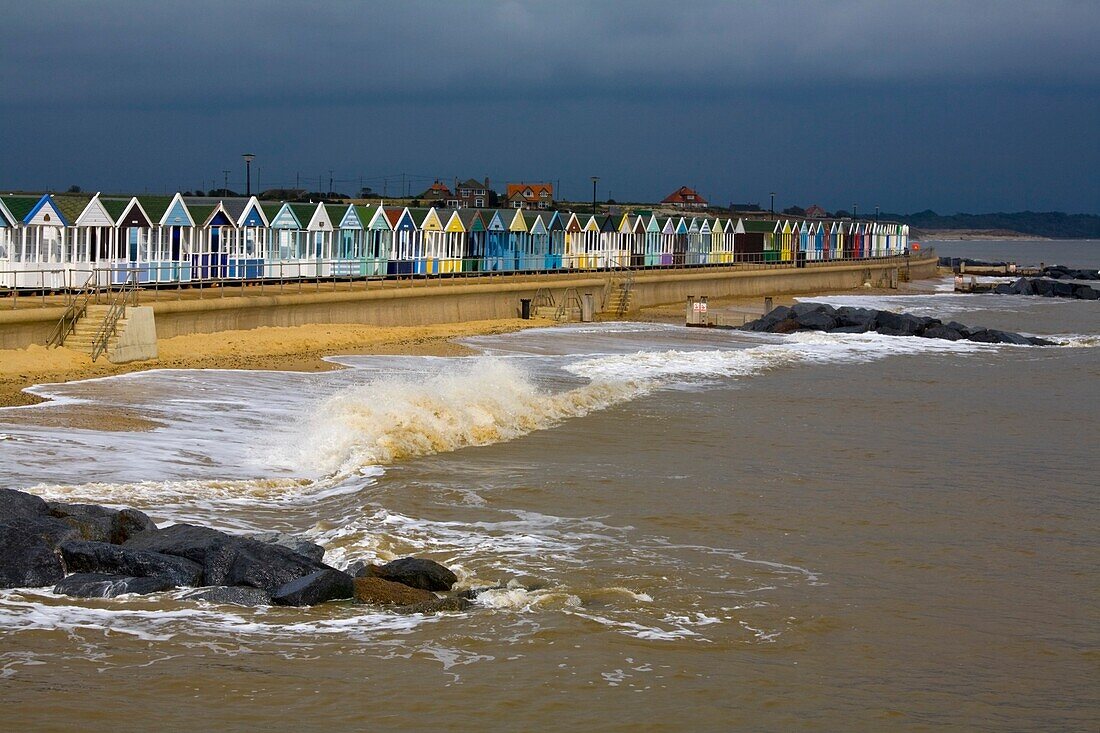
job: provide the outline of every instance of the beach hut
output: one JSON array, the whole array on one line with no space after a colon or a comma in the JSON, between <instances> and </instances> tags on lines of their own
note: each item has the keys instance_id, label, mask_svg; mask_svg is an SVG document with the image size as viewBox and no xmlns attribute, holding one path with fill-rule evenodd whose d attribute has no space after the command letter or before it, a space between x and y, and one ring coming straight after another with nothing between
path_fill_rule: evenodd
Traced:
<instances>
[{"instance_id":1,"label":"beach hut","mask_svg":"<svg viewBox=\"0 0 1100 733\"><path fill-rule=\"evenodd\" d=\"M632 229L631 234L632 238L630 264L632 268L644 267L646 263L647 243L647 216L641 213L637 213L631 217L632 219Z\"/></svg>"},{"instance_id":2,"label":"beach hut","mask_svg":"<svg viewBox=\"0 0 1100 733\"><path fill-rule=\"evenodd\" d=\"M258 279L264 276L264 256L267 249L267 239L269 231L268 220L256 196L247 199L223 202L225 209L235 215L236 232L227 251L227 277L239 279Z\"/></svg>"},{"instance_id":3,"label":"beach hut","mask_svg":"<svg viewBox=\"0 0 1100 733\"><path fill-rule=\"evenodd\" d=\"M528 235L527 222L523 215L523 209L515 209L508 223L507 253L505 255L505 270L529 270L526 251L528 244Z\"/></svg>"},{"instance_id":4,"label":"beach hut","mask_svg":"<svg viewBox=\"0 0 1100 733\"><path fill-rule=\"evenodd\" d=\"M348 204L337 221L335 232L334 260L332 270L334 276L361 276L366 274L365 250L366 240L366 221L363 217L364 209L353 204Z\"/></svg>"},{"instance_id":5,"label":"beach hut","mask_svg":"<svg viewBox=\"0 0 1100 733\"><path fill-rule=\"evenodd\" d=\"M40 197L6 197L5 202L11 215L15 218L17 225L12 237L11 256L8 265L12 287L36 289L66 287L66 272L64 258L69 223L51 196L45 193Z\"/></svg>"},{"instance_id":6,"label":"beach hut","mask_svg":"<svg viewBox=\"0 0 1100 733\"><path fill-rule=\"evenodd\" d=\"M461 271L466 272L478 272L482 270L485 262L486 253L486 229L485 222L479 210L471 208L457 210L465 231L465 237L462 255L462 264Z\"/></svg>"},{"instance_id":7,"label":"beach hut","mask_svg":"<svg viewBox=\"0 0 1100 733\"><path fill-rule=\"evenodd\" d=\"M426 210L419 210L414 214L421 234L422 256L414 266L414 271L420 274L439 274L442 270L444 257L445 243L444 221L440 217L434 206Z\"/></svg>"},{"instance_id":8,"label":"beach hut","mask_svg":"<svg viewBox=\"0 0 1100 733\"><path fill-rule=\"evenodd\" d=\"M10 268L11 261L15 239L16 228L18 223L14 216L0 196L0 287L7 288L14 287L15 281L14 274Z\"/></svg>"},{"instance_id":9,"label":"beach hut","mask_svg":"<svg viewBox=\"0 0 1100 733\"><path fill-rule=\"evenodd\" d=\"M307 221L307 234L309 238L310 254L313 260L312 272L308 271L304 272L304 276L328 277L332 274L332 268L334 257L334 230L333 219L325 203L320 201L315 206Z\"/></svg>"},{"instance_id":10,"label":"beach hut","mask_svg":"<svg viewBox=\"0 0 1100 733\"><path fill-rule=\"evenodd\" d=\"M514 259L508 247L508 236L507 225L500 210L487 210L484 215L489 218L486 224L486 241L484 267L483 271L501 271L507 269L505 261Z\"/></svg>"},{"instance_id":11,"label":"beach hut","mask_svg":"<svg viewBox=\"0 0 1100 733\"><path fill-rule=\"evenodd\" d=\"M101 200L100 194L96 193L88 201L74 220L70 233L72 244L72 256L70 264L73 274L71 285L78 288L86 283L102 286L109 283L109 272L97 270L101 262L105 262L115 248L116 223ZM96 272L96 278L90 277Z\"/></svg>"},{"instance_id":12,"label":"beach hut","mask_svg":"<svg viewBox=\"0 0 1100 733\"><path fill-rule=\"evenodd\" d=\"M393 253L387 269L388 274L409 275L415 272L418 261L422 262L421 242L419 228L411 210L406 207L399 209L388 209L387 214L393 230Z\"/></svg>"},{"instance_id":13,"label":"beach hut","mask_svg":"<svg viewBox=\"0 0 1100 733\"><path fill-rule=\"evenodd\" d=\"M444 226L444 247L442 271L446 273L457 273L462 271L463 258L466 245L465 244L467 233L463 222L457 210L451 210Z\"/></svg>"},{"instance_id":14,"label":"beach hut","mask_svg":"<svg viewBox=\"0 0 1100 733\"><path fill-rule=\"evenodd\" d=\"M780 243L775 234L776 223L769 220L746 220L742 219L740 225L744 232L739 232L735 249L738 260L748 262L777 262L782 255Z\"/></svg>"},{"instance_id":15,"label":"beach hut","mask_svg":"<svg viewBox=\"0 0 1100 733\"><path fill-rule=\"evenodd\" d=\"M563 267L570 269L578 269L583 261L584 245L584 225L580 218L575 212L571 212L566 220L564 229L565 233L563 259Z\"/></svg>"},{"instance_id":16,"label":"beach hut","mask_svg":"<svg viewBox=\"0 0 1100 733\"><path fill-rule=\"evenodd\" d=\"M279 279L297 277L301 270L301 262L307 259L308 251L306 233L297 213L290 203L280 204L273 216L270 211L265 211L269 221L268 253L266 269L267 276Z\"/></svg>"},{"instance_id":17,"label":"beach hut","mask_svg":"<svg viewBox=\"0 0 1100 733\"><path fill-rule=\"evenodd\" d=\"M681 216L676 222L675 227L675 237L673 241L672 264L679 265L685 265L687 258L690 228L688 220Z\"/></svg>"},{"instance_id":18,"label":"beach hut","mask_svg":"<svg viewBox=\"0 0 1100 733\"><path fill-rule=\"evenodd\" d=\"M579 265L580 269L596 269L599 265L599 255L601 248L601 221L596 215L590 215L584 224L584 254L581 262Z\"/></svg>"},{"instance_id":19,"label":"beach hut","mask_svg":"<svg viewBox=\"0 0 1100 733\"><path fill-rule=\"evenodd\" d=\"M647 267L652 267L660 264L661 241L661 224L656 215L651 213L645 219L645 252L644 265Z\"/></svg>"},{"instance_id":20,"label":"beach hut","mask_svg":"<svg viewBox=\"0 0 1100 733\"><path fill-rule=\"evenodd\" d=\"M619 237L617 222L615 217L610 214L597 217L600 228L599 242L596 260L596 268L618 267L620 262L618 245Z\"/></svg>"},{"instance_id":21,"label":"beach hut","mask_svg":"<svg viewBox=\"0 0 1100 733\"><path fill-rule=\"evenodd\" d=\"M668 266L674 264L674 253L676 246L677 230L677 220L673 217L666 217L663 222L661 232L661 245L659 256L658 265L663 266Z\"/></svg>"},{"instance_id":22,"label":"beach hut","mask_svg":"<svg viewBox=\"0 0 1100 733\"><path fill-rule=\"evenodd\" d=\"M366 233L365 266L365 275L372 276L386 275L388 268L388 264L393 254L393 228L382 201L376 208L361 207L362 215L368 221ZM365 215L370 214L369 218Z\"/></svg>"},{"instance_id":23,"label":"beach hut","mask_svg":"<svg viewBox=\"0 0 1100 733\"><path fill-rule=\"evenodd\" d=\"M229 276L229 253L236 247L236 219L221 200L208 211L200 226L196 250L192 255L192 272L193 278L204 280L225 278Z\"/></svg>"},{"instance_id":24,"label":"beach hut","mask_svg":"<svg viewBox=\"0 0 1100 733\"><path fill-rule=\"evenodd\" d=\"M158 220L155 234L159 241L159 250L165 253L164 259L171 264L167 269L158 268L158 277L164 277L167 281L180 282L187 282L191 280L191 258L196 229L196 222L181 194L177 192L168 202Z\"/></svg>"},{"instance_id":25,"label":"beach hut","mask_svg":"<svg viewBox=\"0 0 1100 733\"><path fill-rule=\"evenodd\" d=\"M547 269L547 257L549 253L549 234L543 216L544 212L538 212L534 210L525 210L524 218L527 230L526 264L521 269L536 271Z\"/></svg>"},{"instance_id":26,"label":"beach hut","mask_svg":"<svg viewBox=\"0 0 1100 733\"><path fill-rule=\"evenodd\" d=\"M542 214L548 234L549 241L546 259L546 269L553 270L561 269L563 265L563 258L565 250L565 224L561 212L554 211Z\"/></svg>"},{"instance_id":27,"label":"beach hut","mask_svg":"<svg viewBox=\"0 0 1100 733\"><path fill-rule=\"evenodd\" d=\"M821 222L814 222L811 226L811 240L813 255L813 259L820 261L825 259L824 250L824 241L825 233Z\"/></svg>"}]
</instances>

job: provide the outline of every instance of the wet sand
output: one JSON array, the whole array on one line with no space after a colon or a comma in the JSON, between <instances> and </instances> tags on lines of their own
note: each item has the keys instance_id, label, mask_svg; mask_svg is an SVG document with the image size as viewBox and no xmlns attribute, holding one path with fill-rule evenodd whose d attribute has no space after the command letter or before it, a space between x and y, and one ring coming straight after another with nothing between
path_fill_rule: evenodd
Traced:
<instances>
[{"instance_id":1,"label":"wet sand","mask_svg":"<svg viewBox=\"0 0 1100 733\"><path fill-rule=\"evenodd\" d=\"M470 350L452 340L468 336L498 334L525 328L550 325L552 321L540 320L502 319L426 326L380 327L351 324L313 325L294 327L267 327L250 330L188 335L163 340L158 343L159 358L152 361L113 365L104 359L93 363L89 356L67 349L51 349L38 345L16 350L0 350L0 405L5 407L40 403L40 398L23 390L34 385L103 377L150 369L257 369L312 372L341 368L322 359L333 354L397 354L451 356L467 354ZM79 427L92 425L103 430L105 415L72 405L60 406L66 410L36 411L36 419ZM132 430L141 416L119 416L120 424L114 421L115 413L109 421L112 429ZM20 415L21 422L25 422L30 415Z\"/></svg>"}]
</instances>

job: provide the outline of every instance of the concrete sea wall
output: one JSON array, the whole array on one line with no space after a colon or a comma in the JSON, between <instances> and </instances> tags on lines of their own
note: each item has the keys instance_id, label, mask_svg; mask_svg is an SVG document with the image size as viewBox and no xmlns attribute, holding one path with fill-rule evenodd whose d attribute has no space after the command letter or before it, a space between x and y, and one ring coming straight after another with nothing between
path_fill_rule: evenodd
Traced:
<instances>
[{"instance_id":1,"label":"concrete sea wall","mask_svg":"<svg viewBox=\"0 0 1100 733\"><path fill-rule=\"evenodd\" d=\"M158 339L188 334L250 329L265 326L290 326L331 323L357 323L384 326L416 325L518 317L521 298L533 298L539 289L549 290L559 303L569 288L581 295L592 292L599 307L611 281L623 277L622 273L588 272L434 280L415 284L373 281L361 289L326 291L323 283L317 290L257 295L231 295L229 289L201 298L155 301L143 293L142 305L152 305ZM935 256L907 261L901 259L848 263L811 263L804 268L743 269L739 267L635 272L632 308L680 302L690 295L705 295L711 298L780 295L857 288L868 282L881 287L900 278L918 279L935 276L937 263ZM44 344L63 309L57 308L0 311L0 348L22 348L31 344Z\"/></svg>"}]
</instances>

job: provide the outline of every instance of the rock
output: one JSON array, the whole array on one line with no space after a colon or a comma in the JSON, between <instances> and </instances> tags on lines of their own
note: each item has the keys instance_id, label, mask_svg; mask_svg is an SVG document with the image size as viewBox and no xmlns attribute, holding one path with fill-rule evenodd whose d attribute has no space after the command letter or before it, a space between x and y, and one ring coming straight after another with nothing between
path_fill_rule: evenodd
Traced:
<instances>
[{"instance_id":1,"label":"rock","mask_svg":"<svg viewBox=\"0 0 1100 733\"><path fill-rule=\"evenodd\" d=\"M473 588L466 589L461 591L457 591L452 594L452 597L462 598L468 600L473 600L483 593L490 591L501 590L505 590L509 587L505 585L496 585L496 586Z\"/></svg>"},{"instance_id":2,"label":"rock","mask_svg":"<svg viewBox=\"0 0 1100 733\"><path fill-rule=\"evenodd\" d=\"M795 319L801 328L819 331L830 331L838 326L838 322L836 318L826 312L819 310L815 310L807 313L799 314Z\"/></svg>"},{"instance_id":3,"label":"rock","mask_svg":"<svg viewBox=\"0 0 1100 733\"><path fill-rule=\"evenodd\" d=\"M916 335L921 329L924 324L920 318L908 314L885 311L878 311L876 318L876 326L875 330L879 333L888 333L892 335Z\"/></svg>"},{"instance_id":4,"label":"rock","mask_svg":"<svg viewBox=\"0 0 1100 733\"><path fill-rule=\"evenodd\" d=\"M40 498L31 494L11 489L0 489L0 522L17 517L23 517L44 516L49 514L49 508L46 502Z\"/></svg>"},{"instance_id":5,"label":"rock","mask_svg":"<svg viewBox=\"0 0 1100 733\"><path fill-rule=\"evenodd\" d=\"M1053 297L1070 298L1075 298L1075 287L1072 283L1068 282L1054 281L1052 292Z\"/></svg>"},{"instance_id":6,"label":"rock","mask_svg":"<svg viewBox=\"0 0 1100 733\"><path fill-rule=\"evenodd\" d=\"M993 290L994 294L1001 294L1006 295L1019 294L1013 284L1003 283L995 286Z\"/></svg>"},{"instance_id":7,"label":"rock","mask_svg":"<svg viewBox=\"0 0 1100 733\"><path fill-rule=\"evenodd\" d=\"M951 321L945 324L945 327L962 335L965 340L972 332L972 330L962 324L955 321Z\"/></svg>"},{"instance_id":8,"label":"rock","mask_svg":"<svg viewBox=\"0 0 1100 733\"><path fill-rule=\"evenodd\" d=\"M290 606L302 606L313 605L332 600L352 598L355 592L352 576L341 571L328 568L286 583L272 595L272 599L276 604Z\"/></svg>"},{"instance_id":9,"label":"rock","mask_svg":"<svg viewBox=\"0 0 1100 733\"><path fill-rule=\"evenodd\" d=\"M320 545L296 536L279 532L268 532L264 533L251 535L250 538L263 543L276 545L288 548L317 562L323 562L325 549Z\"/></svg>"},{"instance_id":10,"label":"rock","mask_svg":"<svg viewBox=\"0 0 1100 733\"><path fill-rule=\"evenodd\" d=\"M354 592L354 598L359 602L372 604L404 606L434 601L437 597L429 591L412 587L399 583L375 577L358 577L353 580Z\"/></svg>"},{"instance_id":11,"label":"rock","mask_svg":"<svg viewBox=\"0 0 1100 733\"><path fill-rule=\"evenodd\" d=\"M877 312L870 309L850 307L843 307L837 310L837 320L840 328L861 327L864 332L871 330L875 327L876 323Z\"/></svg>"},{"instance_id":12,"label":"rock","mask_svg":"<svg viewBox=\"0 0 1100 733\"><path fill-rule=\"evenodd\" d=\"M381 565L372 564L364 562L361 562L356 565L355 573L352 573L350 567L347 572L355 577L380 577L377 572Z\"/></svg>"},{"instance_id":13,"label":"rock","mask_svg":"<svg viewBox=\"0 0 1100 733\"><path fill-rule=\"evenodd\" d=\"M456 575L446 567L434 561L422 558L408 557L392 561L374 570L377 577L404 584L408 586L430 591L449 591L457 580Z\"/></svg>"},{"instance_id":14,"label":"rock","mask_svg":"<svg viewBox=\"0 0 1100 733\"><path fill-rule=\"evenodd\" d=\"M1075 296L1077 299L1088 300L1097 300L1100 296L1100 292L1086 285L1081 285L1075 288Z\"/></svg>"},{"instance_id":15,"label":"rock","mask_svg":"<svg viewBox=\"0 0 1100 733\"><path fill-rule=\"evenodd\" d=\"M90 541L120 544L139 533L157 529L155 523L146 515L138 510L130 509L118 510L91 504L68 504L48 502L50 515L65 521L79 531L81 538Z\"/></svg>"},{"instance_id":16,"label":"rock","mask_svg":"<svg viewBox=\"0 0 1100 733\"><path fill-rule=\"evenodd\" d=\"M216 586L202 589L187 593L182 598L188 600L195 600L221 604L228 604L251 607L272 605L271 594L260 588Z\"/></svg>"},{"instance_id":17,"label":"rock","mask_svg":"<svg viewBox=\"0 0 1100 733\"><path fill-rule=\"evenodd\" d=\"M213 585L248 586L275 592L288 582L329 567L279 545L266 544L249 538L229 535L213 529L186 524L180 524L152 532L143 533L127 541L124 546L136 550L146 550L185 558L202 566L204 582Z\"/></svg>"},{"instance_id":18,"label":"rock","mask_svg":"<svg viewBox=\"0 0 1100 733\"><path fill-rule=\"evenodd\" d=\"M470 600L457 596L448 597L399 607L396 611L403 614L430 614L442 612L461 612L467 610L474 605Z\"/></svg>"},{"instance_id":19,"label":"rock","mask_svg":"<svg viewBox=\"0 0 1100 733\"><path fill-rule=\"evenodd\" d=\"M745 330L764 331L770 331L775 325L791 317L792 311L790 307L784 306L779 306L760 318L745 325Z\"/></svg>"},{"instance_id":20,"label":"rock","mask_svg":"<svg viewBox=\"0 0 1100 733\"><path fill-rule=\"evenodd\" d=\"M51 542L43 537L35 528L39 521L32 518L14 518L7 522L0 522L0 588L29 587L40 587L55 583L64 576L64 567Z\"/></svg>"},{"instance_id":21,"label":"rock","mask_svg":"<svg viewBox=\"0 0 1100 733\"><path fill-rule=\"evenodd\" d=\"M67 570L72 573L100 573L114 575L138 577L162 577L170 579L178 586L197 586L203 584L203 570L200 565L184 558L149 551L137 550L101 542L71 541L60 544L59 548Z\"/></svg>"},{"instance_id":22,"label":"rock","mask_svg":"<svg viewBox=\"0 0 1100 733\"><path fill-rule=\"evenodd\" d=\"M1037 346L1055 346L1059 345L1058 343L1050 340L1039 337L1025 337L1030 345Z\"/></svg>"},{"instance_id":23,"label":"rock","mask_svg":"<svg viewBox=\"0 0 1100 733\"><path fill-rule=\"evenodd\" d=\"M926 338L934 338L955 341L959 340L963 338L962 334L942 324L936 324L924 329L919 336Z\"/></svg>"},{"instance_id":24,"label":"rock","mask_svg":"<svg viewBox=\"0 0 1100 733\"><path fill-rule=\"evenodd\" d=\"M130 577L98 573L78 573L64 578L54 587L53 592L58 594L79 597L110 598L125 594L146 594L168 590L176 586L169 578L145 577Z\"/></svg>"}]
</instances>

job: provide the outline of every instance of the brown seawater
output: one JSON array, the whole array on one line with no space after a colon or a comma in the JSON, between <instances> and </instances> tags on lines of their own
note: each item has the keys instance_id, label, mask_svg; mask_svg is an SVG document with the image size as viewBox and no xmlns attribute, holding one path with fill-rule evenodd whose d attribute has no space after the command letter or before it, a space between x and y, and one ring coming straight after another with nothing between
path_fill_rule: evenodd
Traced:
<instances>
[{"instance_id":1,"label":"brown seawater","mask_svg":"<svg viewBox=\"0 0 1100 733\"><path fill-rule=\"evenodd\" d=\"M325 545L332 564L424 553L457 569L463 587L510 582L467 613L408 618L345 603L302 609L250 609L185 602L172 593L96 601L69 599L38 590L0 591L0 697L9 729L350 729L619 730L1091 730L1100 718L1097 445L1100 312L1093 303L944 294L867 298L863 303L1039 334L1061 334L1074 346L1055 348L991 346L875 336L756 336L640 324L577 326L470 340L486 354L475 358L345 357L349 370L309 375L251 372L157 372L41 389L53 395L142 411L166 426L133 435L21 426L21 410L0 411L0 484L55 498L137 506L161 522L196 521L239 532L275 529L304 533Z\"/></svg>"}]
</instances>

